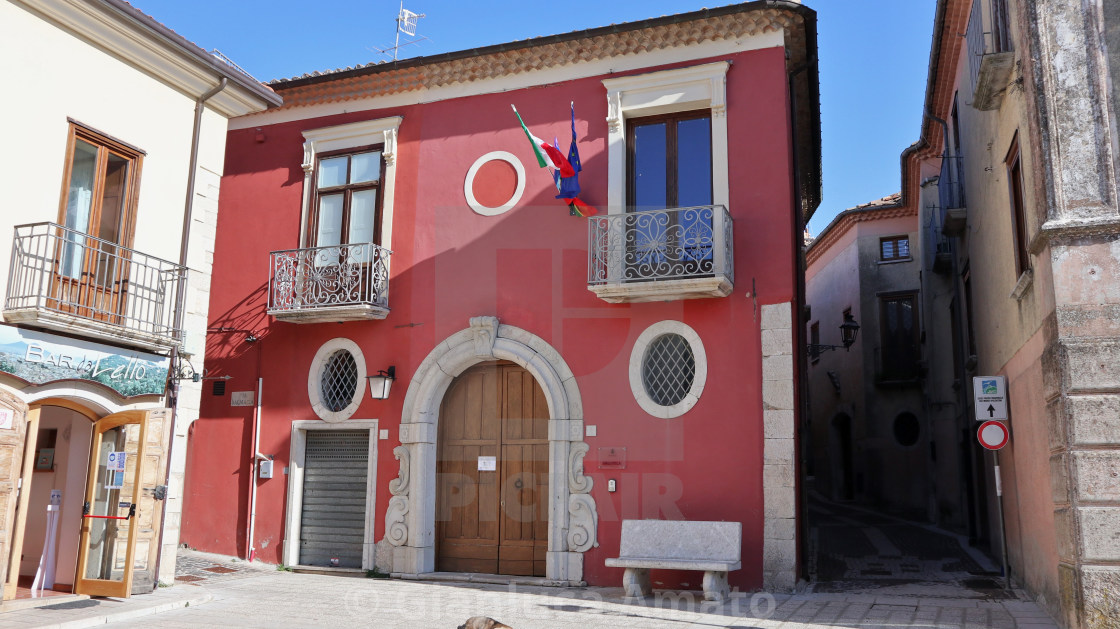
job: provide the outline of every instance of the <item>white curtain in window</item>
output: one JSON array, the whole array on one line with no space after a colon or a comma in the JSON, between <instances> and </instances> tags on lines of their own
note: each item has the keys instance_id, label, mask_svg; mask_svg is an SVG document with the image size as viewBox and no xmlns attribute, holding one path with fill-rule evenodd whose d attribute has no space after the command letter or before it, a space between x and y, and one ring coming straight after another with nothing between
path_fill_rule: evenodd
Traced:
<instances>
[{"instance_id":1,"label":"white curtain in window","mask_svg":"<svg viewBox=\"0 0 1120 629\"><path fill-rule=\"evenodd\" d=\"M74 231L68 232L63 246L61 266L62 274L72 278L80 278L84 252L83 244L84 240L83 234L88 233L91 213L97 152L96 147L81 140L76 140L72 161L65 220L65 226Z\"/></svg>"}]
</instances>

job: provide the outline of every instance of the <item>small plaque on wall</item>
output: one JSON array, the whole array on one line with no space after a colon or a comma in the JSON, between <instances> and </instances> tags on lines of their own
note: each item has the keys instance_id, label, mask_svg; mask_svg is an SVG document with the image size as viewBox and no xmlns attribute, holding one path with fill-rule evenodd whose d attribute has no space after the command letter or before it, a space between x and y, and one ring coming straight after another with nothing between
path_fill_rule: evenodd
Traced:
<instances>
[{"instance_id":1,"label":"small plaque on wall","mask_svg":"<svg viewBox=\"0 0 1120 629\"><path fill-rule=\"evenodd\" d=\"M477 463L477 467L478 471L496 471L496 456L478 456Z\"/></svg>"},{"instance_id":2,"label":"small plaque on wall","mask_svg":"<svg viewBox=\"0 0 1120 629\"><path fill-rule=\"evenodd\" d=\"M253 391L240 391L231 393L230 402L232 407L244 407L253 406L255 402L255 395Z\"/></svg>"},{"instance_id":3,"label":"small plaque on wall","mask_svg":"<svg viewBox=\"0 0 1120 629\"><path fill-rule=\"evenodd\" d=\"M626 459L627 447L600 447L598 450L598 469L626 469Z\"/></svg>"}]
</instances>

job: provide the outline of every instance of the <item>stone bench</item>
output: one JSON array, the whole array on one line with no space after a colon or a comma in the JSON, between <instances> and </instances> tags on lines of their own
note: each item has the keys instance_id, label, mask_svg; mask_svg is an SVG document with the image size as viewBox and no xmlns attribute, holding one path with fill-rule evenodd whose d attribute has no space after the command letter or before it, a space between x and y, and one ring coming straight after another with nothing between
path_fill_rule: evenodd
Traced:
<instances>
[{"instance_id":1,"label":"stone bench","mask_svg":"<svg viewBox=\"0 0 1120 629\"><path fill-rule=\"evenodd\" d=\"M728 571L741 569L741 522L727 522L642 520L624 520L622 526L619 557L606 559L605 566L626 568L622 583L628 597L645 597L652 593L649 573L650 569L704 570L703 586L704 598L711 601L723 601L729 596Z\"/></svg>"}]
</instances>

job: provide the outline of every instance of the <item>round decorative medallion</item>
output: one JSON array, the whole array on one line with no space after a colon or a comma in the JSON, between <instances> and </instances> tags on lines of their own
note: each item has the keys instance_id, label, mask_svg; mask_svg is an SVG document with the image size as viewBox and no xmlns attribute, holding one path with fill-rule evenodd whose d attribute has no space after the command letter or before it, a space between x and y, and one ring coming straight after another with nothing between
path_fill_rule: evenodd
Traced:
<instances>
[{"instance_id":1,"label":"round decorative medallion","mask_svg":"<svg viewBox=\"0 0 1120 629\"><path fill-rule=\"evenodd\" d=\"M512 154L504 151L493 151L478 158L470 168L467 173L464 185L464 194L468 204L474 212L484 216L495 216L510 211L520 200L525 190L525 170L519 159Z\"/></svg>"}]
</instances>

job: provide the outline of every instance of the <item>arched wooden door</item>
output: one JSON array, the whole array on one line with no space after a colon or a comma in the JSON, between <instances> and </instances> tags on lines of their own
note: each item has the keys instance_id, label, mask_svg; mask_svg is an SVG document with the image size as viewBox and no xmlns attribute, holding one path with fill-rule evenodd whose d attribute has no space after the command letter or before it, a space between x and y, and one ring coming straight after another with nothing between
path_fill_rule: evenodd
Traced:
<instances>
[{"instance_id":1,"label":"arched wooden door","mask_svg":"<svg viewBox=\"0 0 1120 629\"><path fill-rule=\"evenodd\" d=\"M528 371L514 364L502 362L478 365L461 374L449 388L440 407L437 512L437 569L441 571L536 576L545 576L548 510L548 407L542 390Z\"/></svg>"}]
</instances>

